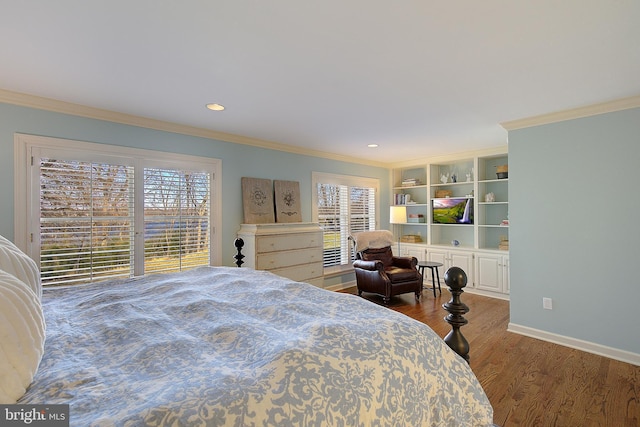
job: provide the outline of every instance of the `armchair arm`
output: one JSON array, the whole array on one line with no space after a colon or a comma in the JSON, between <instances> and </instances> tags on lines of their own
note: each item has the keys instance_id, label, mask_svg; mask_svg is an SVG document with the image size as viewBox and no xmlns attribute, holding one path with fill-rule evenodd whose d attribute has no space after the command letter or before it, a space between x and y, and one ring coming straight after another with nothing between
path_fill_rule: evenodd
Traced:
<instances>
[{"instance_id":1,"label":"armchair arm","mask_svg":"<svg viewBox=\"0 0 640 427\"><path fill-rule=\"evenodd\" d=\"M403 257L393 256L392 261L393 265L402 268L417 269L417 265L418 261L415 257Z\"/></svg>"},{"instance_id":2,"label":"armchair arm","mask_svg":"<svg viewBox=\"0 0 640 427\"><path fill-rule=\"evenodd\" d=\"M368 261L362 260L355 260L353 263L354 268L359 268L364 270L373 271L382 271L384 270L384 266L382 262L383 261L375 260Z\"/></svg>"}]
</instances>

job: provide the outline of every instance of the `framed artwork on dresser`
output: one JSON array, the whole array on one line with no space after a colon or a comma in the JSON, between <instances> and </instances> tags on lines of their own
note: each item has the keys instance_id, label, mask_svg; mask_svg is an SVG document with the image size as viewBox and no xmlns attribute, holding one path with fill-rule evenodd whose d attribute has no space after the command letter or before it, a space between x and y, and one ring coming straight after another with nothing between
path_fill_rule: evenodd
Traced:
<instances>
[{"instance_id":1,"label":"framed artwork on dresser","mask_svg":"<svg viewBox=\"0 0 640 427\"><path fill-rule=\"evenodd\" d=\"M249 224L256 224L275 223L273 196L273 188L271 179L261 179L259 178L241 177L242 187L243 204L244 218L244 223Z\"/></svg>"},{"instance_id":2,"label":"framed artwork on dresser","mask_svg":"<svg viewBox=\"0 0 640 427\"><path fill-rule=\"evenodd\" d=\"M275 214L277 223L287 223L302 222L302 218L300 206L300 189L298 181L294 181L274 180Z\"/></svg>"}]
</instances>

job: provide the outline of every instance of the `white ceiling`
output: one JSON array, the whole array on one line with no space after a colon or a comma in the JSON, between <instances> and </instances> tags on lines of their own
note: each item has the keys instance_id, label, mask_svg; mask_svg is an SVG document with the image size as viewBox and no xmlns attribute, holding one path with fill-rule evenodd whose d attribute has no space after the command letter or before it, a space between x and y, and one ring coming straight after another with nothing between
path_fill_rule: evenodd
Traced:
<instances>
[{"instance_id":1,"label":"white ceiling","mask_svg":"<svg viewBox=\"0 0 640 427\"><path fill-rule=\"evenodd\" d=\"M334 0L312 1L288 0L200 0L172 1L0 0L0 89L17 92L300 147L387 163L504 145L508 134L498 123L640 94L640 0L460 0L456 1L414 0ZM223 103L227 110L215 114L204 107L209 102ZM378 149L367 149L369 143L379 143Z\"/></svg>"}]
</instances>

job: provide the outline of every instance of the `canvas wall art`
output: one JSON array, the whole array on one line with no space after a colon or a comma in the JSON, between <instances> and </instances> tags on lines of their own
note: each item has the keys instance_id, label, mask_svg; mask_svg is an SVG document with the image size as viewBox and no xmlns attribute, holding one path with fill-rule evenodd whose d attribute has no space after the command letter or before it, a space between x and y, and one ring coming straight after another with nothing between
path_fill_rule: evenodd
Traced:
<instances>
[{"instance_id":1,"label":"canvas wall art","mask_svg":"<svg viewBox=\"0 0 640 427\"><path fill-rule=\"evenodd\" d=\"M300 206L300 191L299 182L293 181L274 180L274 187L276 215L276 222L281 223L286 223L301 222L302 218Z\"/></svg>"},{"instance_id":2,"label":"canvas wall art","mask_svg":"<svg viewBox=\"0 0 640 427\"><path fill-rule=\"evenodd\" d=\"M244 223L249 224L257 224L274 223L275 219L273 197L273 188L271 179L261 179L259 178L241 177L242 187L243 204L244 218Z\"/></svg>"}]
</instances>

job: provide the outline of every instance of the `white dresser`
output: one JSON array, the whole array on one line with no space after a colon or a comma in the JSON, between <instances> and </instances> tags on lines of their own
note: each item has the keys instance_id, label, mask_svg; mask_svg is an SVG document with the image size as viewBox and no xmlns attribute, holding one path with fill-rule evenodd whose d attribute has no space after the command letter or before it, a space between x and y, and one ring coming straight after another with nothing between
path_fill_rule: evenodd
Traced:
<instances>
[{"instance_id":1,"label":"white dresser","mask_svg":"<svg viewBox=\"0 0 640 427\"><path fill-rule=\"evenodd\" d=\"M242 252L245 256L243 267L269 271L292 280L304 282L323 287L323 234L319 223L270 223L268 224L242 224L237 236L244 240L244 247Z\"/></svg>"}]
</instances>

